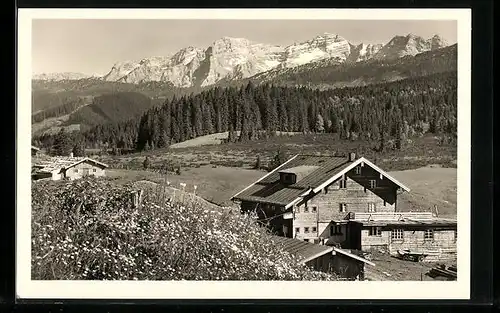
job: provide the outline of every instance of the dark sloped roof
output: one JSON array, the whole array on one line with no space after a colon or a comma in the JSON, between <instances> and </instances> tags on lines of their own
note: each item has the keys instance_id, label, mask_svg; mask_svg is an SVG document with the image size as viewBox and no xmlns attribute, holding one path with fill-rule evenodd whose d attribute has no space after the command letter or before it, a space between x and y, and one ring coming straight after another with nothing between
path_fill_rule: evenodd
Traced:
<instances>
[{"instance_id":1,"label":"dark sloped roof","mask_svg":"<svg viewBox=\"0 0 500 313\"><path fill-rule=\"evenodd\" d=\"M333 248L328 246L310 243L298 239L278 236L273 236L272 241L277 245L282 245L284 250L295 256L300 262L304 263L314 259L327 253L331 253L333 250Z\"/></svg>"},{"instance_id":2,"label":"dark sloped roof","mask_svg":"<svg viewBox=\"0 0 500 313\"><path fill-rule=\"evenodd\" d=\"M233 197L234 199L259 202L270 203L281 205L286 205L288 204L310 188L314 188L340 172L353 163L344 157L305 155L297 155L294 159L283 165L270 174ZM294 171L297 169L307 169L307 174L294 184L289 185L285 185L280 182L280 171ZM318 168L311 168L315 166Z\"/></svg>"}]
</instances>

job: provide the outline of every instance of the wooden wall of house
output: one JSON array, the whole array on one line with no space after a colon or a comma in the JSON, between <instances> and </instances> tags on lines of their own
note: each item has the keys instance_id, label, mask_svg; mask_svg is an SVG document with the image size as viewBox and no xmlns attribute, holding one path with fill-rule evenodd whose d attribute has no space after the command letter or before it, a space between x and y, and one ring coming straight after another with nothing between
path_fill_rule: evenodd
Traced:
<instances>
[{"instance_id":1,"label":"wooden wall of house","mask_svg":"<svg viewBox=\"0 0 500 313\"><path fill-rule=\"evenodd\" d=\"M292 220L290 219L284 219L282 215L284 211L284 207L282 206L262 203L253 202L249 201L242 201L240 205L241 212L247 212L255 210L258 216L258 219L267 221L270 217L277 216L277 217L269 220L269 228L276 234L282 236L289 237L293 237Z\"/></svg>"},{"instance_id":2,"label":"wooden wall of house","mask_svg":"<svg viewBox=\"0 0 500 313\"><path fill-rule=\"evenodd\" d=\"M296 206L296 213L303 213L306 206L311 213L314 206L317 208L317 217L318 221L322 221L341 220L346 218L348 212L369 212L369 204L373 205L375 212L396 212L396 193L395 189L380 190L375 192L364 186L348 176L346 183L346 188L340 188L340 180L333 183L322 191L315 195L309 197L304 201ZM314 215L308 214L303 214L300 218L309 219L314 218ZM341 206L342 202L346 204L345 212L341 212Z\"/></svg>"},{"instance_id":3,"label":"wooden wall of house","mask_svg":"<svg viewBox=\"0 0 500 313\"><path fill-rule=\"evenodd\" d=\"M307 266L315 270L315 271L319 271L327 273L332 273L334 272L333 267L333 255L329 252L308 262L306 262L306 266Z\"/></svg>"},{"instance_id":4,"label":"wooden wall of house","mask_svg":"<svg viewBox=\"0 0 500 313\"><path fill-rule=\"evenodd\" d=\"M327 227L326 223L319 223L318 218L318 212L312 212L310 207L308 213L303 210L296 210L293 221L293 236L298 239L302 240L307 239L312 242L315 240L317 240ZM308 232L306 232L306 228L308 228Z\"/></svg>"},{"instance_id":5,"label":"wooden wall of house","mask_svg":"<svg viewBox=\"0 0 500 313\"><path fill-rule=\"evenodd\" d=\"M84 169L85 170L89 170L88 176L105 176L105 169L102 168L97 166L90 162L82 162L70 168L66 170L65 176L70 179L77 179L82 178Z\"/></svg>"},{"instance_id":6,"label":"wooden wall of house","mask_svg":"<svg viewBox=\"0 0 500 313\"><path fill-rule=\"evenodd\" d=\"M347 240L341 244L342 249L343 248L350 249L361 250L362 244L362 235L361 233L362 229L362 225L358 223L349 223L347 226Z\"/></svg>"},{"instance_id":7,"label":"wooden wall of house","mask_svg":"<svg viewBox=\"0 0 500 313\"><path fill-rule=\"evenodd\" d=\"M337 254L333 256L333 261L332 265L335 273L341 277L351 280L359 279L362 280L364 279L364 268L365 264L362 262L350 257L344 255L339 253L335 253Z\"/></svg>"},{"instance_id":8,"label":"wooden wall of house","mask_svg":"<svg viewBox=\"0 0 500 313\"><path fill-rule=\"evenodd\" d=\"M355 280L356 278L363 279L364 277L364 263L357 260L349 257L342 254L337 253L334 255L331 253L327 253L306 263L306 265L313 269L317 271L321 271L327 273L333 273L339 276L344 279L351 280Z\"/></svg>"},{"instance_id":9,"label":"wooden wall of house","mask_svg":"<svg viewBox=\"0 0 500 313\"><path fill-rule=\"evenodd\" d=\"M295 213L293 222L294 236L301 239L315 239L319 237L328 238L331 242L342 243L347 240L347 230L344 225L341 233L330 236L330 232L327 225L331 220L341 220L345 219L349 212L369 212L369 205L373 205L375 212L395 212L397 203L395 186L386 178L380 179L380 175L369 167L365 166L361 168L361 175L357 175L354 169L347 174L346 188L340 188L340 179L330 185L318 194L309 196L302 202L297 204L294 208ZM367 180L374 177L377 181L378 190L371 191L368 185L364 185L363 179ZM342 202L346 204L345 212L340 211ZM309 227L309 233L304 233L304 227ZM316 232L310 231L316 226ZM300 231L296 234L297 227Z\"/></svg>"},{"instance_id":10,"label":"wooden wall of house","mask_svg":"<svg viewBox=\"0 0 500 313\"><path fill-rule=\"evenodd\" d=\"M409 249L410 251L428 253L429 255L423 260L431 262L456 259L456 250L455 229L451 228L434 228L434 239L424 239L425 228L412 228L404 229L403 234L403 239L391 239L391 228L383 228L380 236L369 236L369 229L365 228L361 230L362 242L362 250L381 249L387 250L392 254L397 254L398 250Z\"/></svg>"},{"instance_id":11,"label":"wooden wall of house","mask_svg":"<svg viewBox=\"0 0 500 313\"><path fill-rule=\"evenodd\" d=\"M412 251L423 252L430 254L423 260L430 262L452 260L456 258L456 250L455 231L447 229L436 229L434 232L434 240L428 240L424 239L424 230L404 230L404 237L403 241L392 241L389 245L389 252L392 254L396 254L399 249L408 249Z\"/></svg>"}]
</instances>

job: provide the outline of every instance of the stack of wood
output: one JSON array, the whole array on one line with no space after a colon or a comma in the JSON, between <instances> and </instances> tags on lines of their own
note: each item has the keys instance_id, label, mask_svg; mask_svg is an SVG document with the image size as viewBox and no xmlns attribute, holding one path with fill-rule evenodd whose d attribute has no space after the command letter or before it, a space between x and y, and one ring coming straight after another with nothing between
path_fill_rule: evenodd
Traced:
<instances>
[{"instance_id":1,"label":"stack of wood","mask_svg":"<svg viewBox=\"0 0 500 313\"><path fill-rule=\"evenodd\" d=\"M441 277L446 279L449 280L456 280L457 278L457 270L456 266L452 266L446 267L445 265L441 264L440 264L429 271L428 275L433 278Z\"/></svg>"}]
</instances>

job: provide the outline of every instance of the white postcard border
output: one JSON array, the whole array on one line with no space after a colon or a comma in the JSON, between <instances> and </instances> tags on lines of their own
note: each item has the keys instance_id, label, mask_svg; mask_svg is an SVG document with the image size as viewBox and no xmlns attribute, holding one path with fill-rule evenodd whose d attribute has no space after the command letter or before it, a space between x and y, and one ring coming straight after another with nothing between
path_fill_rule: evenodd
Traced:
<instances>
[{"instance_id":1,"label":"white postcard border","mask_svg":"<svg viewBox=\"0 0 500 313\"><path fill-rule=\"evenodd\" d=\"M471 9L243 9L167 9L18 9L17 134L16 189L16 296L25 299L33 298L84 299L88 298L141 299L368 299L469 299L470 295L470 159L471 136L470 119L471 93ZM458 225L457 253L458 281L383 281L337 282L229 281L211 282L189 281L168 281L156 282L134 281L31 281L31 183L30 179L31 157L31 19L50 19L72 18L101 19L284 19L309 20L313 19L386 20L457 20L458 61L458 146L457 169L457 215Z\"/></svg>"}]
</instances>

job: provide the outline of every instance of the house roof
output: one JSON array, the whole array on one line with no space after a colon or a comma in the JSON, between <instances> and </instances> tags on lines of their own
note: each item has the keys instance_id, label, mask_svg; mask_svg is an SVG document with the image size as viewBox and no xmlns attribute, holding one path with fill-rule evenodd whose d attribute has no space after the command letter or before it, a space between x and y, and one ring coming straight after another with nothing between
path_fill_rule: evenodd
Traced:
<instances>
[{"instance_id":1,"label":"house roof","mask_svg":"<svg viewBox=\"0 0 500 313\"><path fill-rule=\"evenodd\" d=\"M336 252L352 258L370 265L375 266L375 264L366 259L355 254L347 250L335 247L333 247L333 250Z\"/></svg>"},{"instance_id":2,"label":"house roof","mask_svg":"<svg viewBox=\"0 0 500 313\"><path fill-rule=\"evenodd\" d=\"M273 236L272 240L279 245L283 245L283 249L298 258L300 263L305 263L315 259L328 253L336 252L365 263L375 266L375 264L369 261L346 250L334 247L323 245L315 244L304 241L298 239L278 236Z\"/></svg>"},{"instance_id":3,"label":"house roof","mask_svg":"<svg viewBox=\"0 0 500 313\"><path fill-rule=\"evenodd\" d=\"M400 187L409 192L408 188L393 178L385 172L363 157L351 162L347 157L308 155L296 155L286 162L244 189L232 197L233 200L242 200L283 205L287 208L300 201L302 197L312 191L316 193L337 180L357 165L363 163L371 167ZM287 185L280 183L280 172L284 171L289 172L297 171L307 174L294 184Z\"/></svg>"},{"instance_id":4,"label":"house roof","mask_svg":"<svg viewBox=\"0 0 500 313\"><path fill-rule=\"evenodd\" d=\"M279 170L279 173L294 174L295 174L297 178L296 182L297 182L319 168L319 166L313 165L302 165L290 168L285 168L281 170Z\"/></svg>"},{"instance_id":5,"label":"house roof","mask_svg":"<svg viewBox=\"0 0 500 313\"><path fill-rule=\"evenodd\" d=\"M284 250L295 256L301 263L305 263L333 251L333 247L306 242L298 239L279 236L273 236L272 241L278 245L282 245Z\"/></svg>"},{"instance_id":6,"label":"house roof","mask_svg":"<svg viewBox=\"0 0 500 313\"><path fill-rule=\"evenodd\" d=\"M31 149L39 151L41 149L36 147L34 147L36 146L31 146Z\"/></svg>"},{"instance_id":7,"label":"house roof","mask_svg":"<svg viewBox=\"0 0 500 313\"><path fill-rule=\"evenodd\" d=\"M96 160L85 157L53 157L49 158L43 158L35 160L34 161L33 167L41 168L37 172L42 172L51 173L55 171L59 171L63 169L67 169L72 167L83 162L90 162L102 167L108 167L107 165Z\"/></svg>"}]
</instances>

